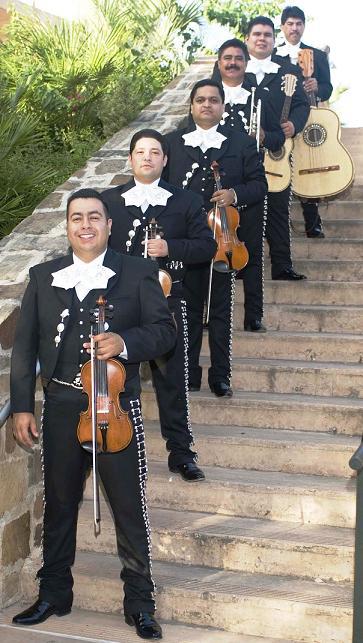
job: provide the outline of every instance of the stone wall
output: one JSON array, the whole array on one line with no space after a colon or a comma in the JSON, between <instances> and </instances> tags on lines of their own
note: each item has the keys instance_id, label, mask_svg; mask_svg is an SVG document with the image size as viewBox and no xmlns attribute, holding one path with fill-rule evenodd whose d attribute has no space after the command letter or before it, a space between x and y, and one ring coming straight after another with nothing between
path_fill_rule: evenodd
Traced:
<instances>
[{"instance_id":1,"label":"stone wall","mask_svg":"<svg viewBox=\"0 0 363 643\"><path fill-rule=\"evenodd\" d=\"M212 58L200 58L180 76L172 81L154 101L141 112L137 119L116 134L77 172L39 204L34 213L17 226L12 233L0 242L0 408L9 397L8 374L13 335L22 295L26 286L29 268L36 264L53 258L67 251L67 243L65 232L65 206L69 193L81 187L92 187L100 190L125 182L129 178L127 163L129 141L134 132L146 127L151 127L163 133L175 128L188 111L188 99L191 88L197 80L210 76L213 63ZM19 584L20 572L26 557L36 551L41 542L42 503L42 482L39 450L30 455L14 443L9 420L4 428L0 430L0 549L2 572L0 607L19 599L21 591ZM40 400L36 408L39 416Z\"/></svg>"}]
</instances>

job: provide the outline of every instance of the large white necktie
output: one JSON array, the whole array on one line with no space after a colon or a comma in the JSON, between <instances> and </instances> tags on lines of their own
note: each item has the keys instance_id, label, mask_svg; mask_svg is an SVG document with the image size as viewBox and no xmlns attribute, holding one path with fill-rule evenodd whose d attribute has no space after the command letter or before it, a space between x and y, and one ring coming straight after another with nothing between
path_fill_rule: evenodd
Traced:
<instances>
[{"instance_id":1,"label":"large white necktie","mask_svg":"<svg viewBox=\"0 0 363 643\"><path fill-rule=\"evenodd\" d=\"M225 95L225 104L230 103L231 105L238 104L246 104L248 99L251 93L239 85L235 87L228 86L223 83L223 87Z\"/></svg>"},{"instance_id":2,"label":"large white necktie","mask_svg":"<svg viewBox=\"0 0 363 643\"><path fill-rule=\"evenodd\" d=\"M141 208L143 214L150 205L153 206L160 205L165 206L168 200L173 194L155 183L149 184L142 184L138 182L134 187L122 194L123 199L124 198L126 207L133 205Z\"/></svg>"},{"instance_id":3,"label":"large white necktie","mask_svg":"<svg viewBox=\"0 0 363 643\"><path fill-rule=\"evenodd\" d=\"M92 289L107 288L108 280L116 273L108 267L98 264L93 263L89 265L83 262L74 263L67 267L56 272L52 273L53 279L52 286L62 288L66 290L75 288L79 300L82 301Z\"/></svg>"},{"instance_id":4,"label":"large white necktie","mask_svg":"<svg viewBox=\"0 0 363 643\"><path fill-rule=\"evenodd\" d=\"M298 53L300 50L300 44L293 45L287 42L283 45L278 47L277 50L277 55L282 56L284 56L283 57L288 55L292 64L297 64L298 58Z\"/></svg>"},{"instance_id":5,"label":"large white necktie","mask_svg":"<svg viewBox=\"0 0 363 643\"><path fill-rule=\"evenodd\" d=\"M203 153L212 148L220 149L222 144L226 137L219 132L216 131L216 126L207 130L203 130L202 128L198 128L182 136L185 142L185 145L193 147L200 147Z\"/></svg>"},{"instance_id":6,"label":"large white necktie","mask_svg":"<svg viewBox=\"0 0 363 643\"><path fill-rule=\"evenodd\" d=\"M275 74L281 66L267 58L263 60L254 59L249 60L246 69L246 73L251 73L255 74L258 85L263 79L265 74Z\"/></svg>"}]
</instances>

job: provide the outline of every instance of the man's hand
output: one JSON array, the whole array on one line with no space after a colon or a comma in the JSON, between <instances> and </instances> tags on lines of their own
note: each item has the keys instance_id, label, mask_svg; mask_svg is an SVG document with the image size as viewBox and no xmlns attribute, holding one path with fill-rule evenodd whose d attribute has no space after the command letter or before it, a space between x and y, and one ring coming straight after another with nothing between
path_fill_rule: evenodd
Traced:
<instances>
[{"instance_id":1,"label":"man's hand","mask_svg":"<svg viewBox=\"0 0 363 643\"><path fill-rule=\"evenodd\" d=\"M13 413L13 434L15 439L19 445L32 449L34 446L34 442L33 438L38 438L39 436L36 426L35 418L32 413L21 412L23 413Z\"/></svg>"},{"instance_id":2,"label":"man's hand","mask_svg":"<svg viewBox=\"0 0 363 643\"><path fill-rule=\"evenodd\" d=\"M150 257L163 257L168 256L168 245L165 239L149 239L147 243L147 252Z\"/></svg>"},{"instance_id":3,"label":"man's hand","mask_svg":"<svg viewBox=\"0 0 363 643\"><path fill-rule=\"evenodd\" d=\"M94 336L94 342L97 343L97 358L101 360L106 360L112 357L118 356L124 349L124 342L122 338L117 334L112 332L108 332ZM89 354L91 351L91 346L90 342L82 344Z\"/></svg>"},{"instance_id":4,"label":"man's hand","mask_svg":"<svg viewBox=\"0 0 363 643\"><path fill-rule=\"evenodd\" d=\"M303 86L306 93L312 92L317 93L318 89L318 83L316 78L311 78L303 81Z\"/></svg>"},{"instance_id":5,"label":"man's hand","mask_svg":"<svg viewBox=\"0 0 363 643\"><path fill-rule=\"evenodd\" d=\"M234 190L230 189L221 189L223 190L218 190L213 193L211 200L211 202L217 203L218 206L227 207L233 204L235 199L235 195Z\"/></svg>"},{"instance_id":6,"label":"man's hand","mask_svg":"<svg viewBox=\"0 0 363 643\"><path fill-rule=\"evenodd\" d=\"M282 129L286 138L291 138L294 136L295 132L295 128L292 122L291 121L287 121L283 123L282 122L281 127Z\"/></svg>"}]
</instances>

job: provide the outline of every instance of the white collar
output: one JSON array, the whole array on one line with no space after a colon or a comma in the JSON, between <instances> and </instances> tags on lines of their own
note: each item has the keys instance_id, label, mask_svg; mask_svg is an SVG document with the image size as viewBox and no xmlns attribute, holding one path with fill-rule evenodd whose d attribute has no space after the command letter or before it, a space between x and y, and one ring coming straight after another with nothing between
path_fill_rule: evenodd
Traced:
<instances>
[{"instance_id":1,"label":"white collar","mask_svg":"<svg viewBox=\"0 0 363 643\"><path fill-rule=\"evenodd\" d=\"M222 83L225 95L225 104L230 103L231 105L236 104L246 104L249 96L252 93L245 89L241 85L233 86L229 86L224 83Z\"/></svg>"},{"instance_id":2,"label":"white collar","mask_svg":"<svg viewBox=\"0 0 363 643\"><path fill-rule=\"evenodd\" d=\"M134 179L136 185L123 193L122 196L124 198L126 207L133 205L141 208L144 213L150 204L152 206L160 205L165 206L168 200L172 195L172 193L165 189L159 186L159 179L158 179L151 183L146 184Z\"/></svg>"},{"instance_id":3,"label":"white collar","mask_svg":"<svg viewBox=\"0 0 363 643\"><path fill-rule=\"evenodd\" d=\"M211 128L204 129L197 125L195 130L183 135L182 138L184 139L185 145L193 147L200 147L203 153L212 148L220 149L224 140L227 138L219 132L217 130L219 123Z\"/></svg>"},{"instance_id":4,"label":"white collar","mask_svg":"<svg viewBox=\"0 0 363 643\"><path fill-rule=\"evenodd\" d=\"M53 279L51 286L62 288L66 290L74 288L80 301L84 299L91 290L96 289L101 289L106 288L109 280L116 273L108 267L102 265L107 249L103 253L90 262L84 262L73 253L73 263L65 268L52 273Z\"/></svg>"},{"instance_id":5,"label":"white collar","mask_svg":"<svg viewBox=\"0 0 363 643\"><path fill-rule=\"evenodd\" d=\"M246 68L246 73L252 73L256 75L256 79L259 84L263 78L265 74L272 74L276 73L281 66L271 60L271 55L266 58L261 60L251 56Z\"/></svg>"},{"instance_id":6,"label":"white collar","mask_svg":"<svg viewBox=\"0 0 363 643\"><path fill-rule=\"evenodd\" d=\"M284 44L278 47L277 50L278 55L283 56L283 57L288 55L290 57L290 61L294 64L296 64L298 60L298 53L300 49L301 41L295 45L294 45L290 43L285 40Z\"/></svg>"}]
</instances>

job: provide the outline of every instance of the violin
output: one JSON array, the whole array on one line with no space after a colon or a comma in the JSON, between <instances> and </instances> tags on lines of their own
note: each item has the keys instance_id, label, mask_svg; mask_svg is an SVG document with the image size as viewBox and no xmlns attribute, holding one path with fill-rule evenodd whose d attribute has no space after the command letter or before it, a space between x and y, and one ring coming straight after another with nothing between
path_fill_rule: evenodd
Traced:
<instances>
[{"instance_id":1,"label":"violin","mask_svg":"<svg viewBox=\"0 0 363 643\"><path fill-rule=\"evenodd\" d=\"M77 435L81 446L91 453L96 448L97 453L113 453L125 449L130 443L133 432L133 427L127 412L120 407L119 394L124 391L124 386L126 375L124 366L116 359L97 360L97 347L92 340L94 336L105 332L106 301L101 295L97 301L97 308L91 312L95 313L96 325L92 324L91 341L91 359L82 366L81 373L83 391L87 393L89 401L88 409L80 414L80 418L77 430Z\"/></svg>"},{"instance_id":2,"label":"violin","mask_svg":"<svg viewBox=\"0 0 363 643\"><path fill-rule=\"evenodd\" d=\"M248 251L244 243L238 239L236 232L239 226L239 212L235 207L231 206L223 207L219 205L215 204L208 214L208 223L211 228L218 247L216 254L213 260L213 268L218 272L226 273L231 272L238 271L245 267L249 258ZM218 163L214 160L211 165L217 190L223 189L221 183Z\"/></svg>"},{"instance_id":3,"label":"violin","mask_svg":"<svg viewBox=\"0 0 363 643\"><path fill-rule=\"evenodd\" d=\"M148 257L147 250L147 242L154 239L161 238L163 235L162 227L157 224L155 218L152 218L145 230L145 243L144 258L149 258L156 262L157 258L155 257ZM170 296L172 285L172 279L170 275L167 271L163 269L159 269L159 273L158 278L163 291L165 297Z\"/></svg>"}]
</instances>

